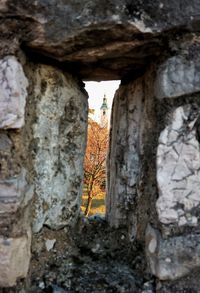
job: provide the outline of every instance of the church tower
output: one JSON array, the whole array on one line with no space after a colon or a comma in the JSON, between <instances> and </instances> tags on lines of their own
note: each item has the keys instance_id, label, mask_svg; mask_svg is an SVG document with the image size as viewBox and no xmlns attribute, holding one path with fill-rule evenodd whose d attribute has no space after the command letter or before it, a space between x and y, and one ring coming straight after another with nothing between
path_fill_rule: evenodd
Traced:
<instances>
[{"instance_id":1,"label":"church tower","mask_svg":"<svg viewBox=\"0 0 200 293\"><path fill-rule=\"evenodd\" d=\"M109 110L108 108L106 95L104 93L103 102L100 109L100 126L103 127L108 127L108 110Z\"/></svg>"}]
</instances>

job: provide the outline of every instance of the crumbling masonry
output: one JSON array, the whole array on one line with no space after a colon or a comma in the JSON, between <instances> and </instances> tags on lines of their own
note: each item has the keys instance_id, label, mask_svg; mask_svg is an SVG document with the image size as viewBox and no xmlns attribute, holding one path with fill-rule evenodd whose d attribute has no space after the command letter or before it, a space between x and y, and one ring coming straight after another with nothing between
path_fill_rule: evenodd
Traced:
<instances>
[{"instance_id":1,"label":"crumbling masonry","mask_svg":"<svg viewBox=\"0 0 200 293\"><path fill-rule=\"evenodd\" d=\"M65 229L72 231L79 221L83 171L83 161L86 144L88 104L83 80L102 80L121 79L121 85L115 95L112 112L109 152L107 162L107 183L106 218L108 224L115 229L122 228L128 232L130 244L141 243L148 272L157 281L154 289L158 292L199 292L200 264L200 2L195 0L145 0L112 0L108 1L100 0L48 0L1 0L0 5L0 220L0 288L15 288L19 280L28 278L28 272L31 268L31 246L38 233L46 227L54 231Z\"/></svg>"}]
</instances>

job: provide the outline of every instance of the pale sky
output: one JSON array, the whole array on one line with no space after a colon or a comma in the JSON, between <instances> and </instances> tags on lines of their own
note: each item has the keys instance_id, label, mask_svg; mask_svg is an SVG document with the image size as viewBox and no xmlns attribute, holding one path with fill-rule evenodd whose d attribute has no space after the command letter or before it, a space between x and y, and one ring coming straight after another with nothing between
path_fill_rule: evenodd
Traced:
<instances>
[{"instance_id":1,"label":"pale sky","mask_svg":"<svg viewBox=\"0 0 200 293\"><path fill-rule=\"evenodd\" d=\"M114 80L112 81L107 81L95 82L91 81L89 82L85 82L85 88L88 93L89 97L89 101L88 99L90 109L95 109L95 115L97 118L99 114L99 110L102 104L104 94L106 94L107 99L108 103L109 110L111 110L113 98L115 93L119 86L120 82L120 80Z\"/></svg>"}]
</instances>

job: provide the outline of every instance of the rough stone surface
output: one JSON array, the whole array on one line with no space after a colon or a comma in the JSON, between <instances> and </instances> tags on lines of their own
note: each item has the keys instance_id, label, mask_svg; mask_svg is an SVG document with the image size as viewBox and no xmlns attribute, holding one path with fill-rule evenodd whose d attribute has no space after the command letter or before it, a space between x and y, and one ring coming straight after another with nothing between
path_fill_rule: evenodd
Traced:
<instances>
[{"instance_id":1,"label":"rough stone surface","mask_svg":"<svg viewBox=\"0 0 200 293\"><path fill-rule=\"evenodd\" d=\"M159 197L156 204L157 209L160 222L164 224L177 224L180 226L196 226L198 223L198 219L200 199L199 193L200 185L199 177L200 163L199 129L199 116L200 112L197 104L181 106L174 110L171 116L171 120L164 130L160 134L157 152L157 178L159 193Z\"/></svg>"},{"instance_id":2,"label":"rough stone surface","mask_svg":"<svg viewBox=\"0 0 200 293\"><path fill-rule=\"evenodd\" d=\"M75 223L79 212L82 190L83 162L86 143L87 111L87 98L86 94L76 81L69 75L65 75L60 71L49 66L37 65L33 70L33 93L31 99L30 112L35 111L33 115L33 126L32 143L30 147L32 154L32 160L33 168L35 173L34 178L35 190L33 231L38 232L42 227L45 224L54 229L58 229L68 224Z\"/></svg>"},{"instance_id":3,"label":"rough stone surface","mask_svg":"<svg viewBox=\"0 0 200 293\"><path fill-rule=\"evenodd\" d=\"M24 126L28 81L24 73L22 66L14 56L8 56L0 60L0 150L0 287L12 287L16 285L18 279L25 278L28 272L31 255L30 249L31 243L30 218L29 209L29 205L33 195L33 189L31 184L29 184L29 177L26 168L25 158L26 158L24 135L23 129L18 129Z\"/></svg>"},{"instance_id":4,"label":"rough stone surface","mask_svg":"<svg viewBox=\"0 0 200 293\"><path fill-rule=\"evenodd\" d=\"M195 56L192 58L188 58L188 56L174 56L166 61L159 69L157 75L157 79L155 84L156 95L158 99L167 98L175 98L184 95L194 93L200 91L200 74L199 69L200 59Z\"/></svg>"},{"instance_id":5,"label":"rough stone surface","mask_svg":"<svg viewBox=\"0 0 200 293\"><path fill-rule=\"evenodd\" d=\"M28 81L24 74L23 69L21 65L14 56L8 56L1 60L0 61L0 129L11 128L21 128L24 124L24 116L26 101Z\"/></svg>"},{"instance_id":6,"label":"rough stone surface","mask_svg":"<svg viewBox=\"0 0 200 293\"><path fill-rule=\"evenodd\" d=\"M167 293L172 292L181 293L186 292L190 293L190 292L194 293L198 293L199 291L199 282L198 282L200 275L200 270L198 269L194 269L196 270L191 271L191 273L178 279L170 281L158 282L156 287L157 291L161 292L162 293Z\"/></svg>"},{"instance_id":7,"label":"rough stone surface","mask_svg":"<svg viewBox=\"0 0 200 293\"><path fill-rule=\"evenodd\" d=\"M0 157L1 171L0 176L1 180L10 179L8 178L13 177L19 174L20 172L20 168L17 168L16 163L17 159L16 152L11 151L14 149L14 144L11 137L10 138L7 132L1 131L0 136Z\"/></svg>"},{"instance_id":8,"label":"rough stone surface","mask_svg":"<svg viewBox=\"0 0 200 293\"><path fill-rule=\"evenodd\" d=\"M116 92L113 104L110 135L110 146L107 163L108 177L108 188L106 202L106 212L107 218L111 226L117 227L122 226L126 223L129 217L132 217L131 221L134 221L133 207L137 193L137 181L139 170L139 147L138 145L141 115L142 111L142 97L143 91L141 82L133 82L128 85L120 86L119 90Z\"/></svg>"},{"instance_id":9,"label":"rough stone surface","mask_svg":"<svg viewBox=\"0 0 200 293\"><path fill-rule=\"evenodd\" d=\"M7 5L6 4L7 0L2 0L0 6L0 10L2 11L6 11L7 9Z\"/></svg>"},{"instance_id":10,"label":"rough stone surface","mask_svg":"<svg viewBox=\"0 0 200 293\"><path fill-rule=\"evenodd\" d=\"M194 269L198 268L200 265L200 234L187 234L187 235L171 237L167 239L163 239L158 231L154 229L149 225L147 229L146 236L146 252L149 262L152 273L161 280L175 280L188 274Z\"/></svg>"},{"instance_id":11,"label":"rough stone surface","mask_svg":"<svg viewBox=\"0 0 200 293\"><path fill-rule=\"evenodd\" d=\"M156 180L155 181L156 168L154 156L156 145L156 114L155 101L153 89L154 71L154 67L151 66L143 76L127 83L123 82L115 95L112 112L110 136L110 147L107 162L107 172L108 178L107 182L106 213L106 217L110 225L116 227L122 226L129 230L130 239L144 239L146 227L149 220L155 217L155 206Z\"/></svg>"},{"instance_id":12,"label":"rough stone surface","mask_svg":"<svg viewBox=\"0 0 200 293\"><path fill-rule=\"evenodd\" d=\"M0 225L1 237L19 237L26 231L30 228L30 220L31 222L30 213L30 203L32 199L33 195L33 187L26 182L25 176L26 174L24 169L18 177L3 181L1 185L0 192Z\"/></svg>"},{"instance_id":13,"label":"rough stone surface","mask_svg":"<svg viewBox=\"0 0 200 293\"><path fill-rule=\"evenodd\" d=\"M0 287L11 287L15 285L18 278L25 278L28 272L30 259L31 255L30 251L31 243L31 234L28 230L27 234L20 237L14 238L6 238L0 237Z\"/></svg>"},{"instance_id":14,"label":"rough stone surface","mask_svg":"<svg viewBox=\"0 0 200 293\"><path fill-rule=\"evenodd\" d=\"M131 293L135 292L142 293L143 283L143 278L149 281L148 274L143 270L144 258L141 250L137 250L133 243L130 243L128 233L122 229L113 229L108 226L105 220L101 219L101 221L92 217L87 218L81 218L80 224L74 232L67 234L63 229L59 231L53 231L44 227L41 233L37 234L38 237L33 240L38 243L37 247L33 246L32 268L30 293L41 293L45 291L52 292L55 285L71 293L77 292L86 293L123 293ZM50 238L55 237L56 239L55 248L47 252L45 248L45 241L46 236ZM141 276L133 269L138 266L142 273ZM39 289L42 279L45 284L41 284L46 288Z\"/></svg>"},{"instance_id":15,"label":"rough stone surface","mask_svg":"<svg viewBox=\"0 0 200 293\"><path fill-rule=\"evenodd\" d=\"M160 48L166 49L166 44L161 41L168 35L162 36L162 33L169 32L184 27L187 31L197 30L200 20L200 4L195 0L178 0L173 2L170 0L156 1L146 0L138 0L134 1L126 0L111 0L107 1L97 0L93 1L89 0L79 1L81 0L54 0L50 1L42 0L35 1L29 0L11 0L1 3L0 12L2 20L0 24L1 39L0 52L1 55L9 54L17 51L22 42L24 47L49 56L60 61L65 61L70 65L73 70L77 70L83 78L100 80L107 79L117 79L133 70L137 73L141 67L145 67L150 60L163 52Z\"/></svg>"},{"instance_id":16,"label":"rough stone surface","mask_svg":"<svg viewBox=\"0 0 200 293\"><path fill-rule=\"evenodd\" d=\"M199 280L198 273L200 269L199 210L200 202L198 193L200 164L199 147L200 125L198 96L200 79L199 70L200 50L199 46L200 2L195 0L137 0L133 1L127 0L51 0L3 0L0 4L0 191L0 228L1 232L0 249L0 286L13 286L17 279L26 276L29 258L29 240L25 240L30 218L28 208L32 193L30 185L33 181L35 189L32 211L34 232L42 232L34 237L34 243L38 240L37 247L33 245L33 261L36 265L32 278L41 276L33 281L33 293L39 289L48 291L67 290L74 292L155 292L195 292ZM86 134L87 100L79 80L64 72L68 71L85 80L122 79L122 85L115 98L113 109L110 148L108 160L108 189L106 218L114 230L103 221L98 221L98 227L82 227L81 235L73 235L75 222L80 229L78 218L80 204ZM23 63L29 82L29 95L26 101L26 89L28 84L21 66L13 55L22 58L21 48L27 56ZM72 249L66 240L69 236L69 229L59 231L65 226L73 227L70 236L79 239ZM144 255L144 233L148 222L158 230L149 227L146 236L146 252L150 266L149 272ZM44 239L57 239L53 249L46 251ZM24 110L26 102L26 121L24 126ZM191 283L182 279L190 276ZM5 239L10 240L10 245L5 245ZM192 269L196 273L191 277ZM23 246L27 252L24 256ZM48 234L44 236L45 228Z\"/></svg>"},{"instance_id":17,"label":"rough stone surface","mask_svg":"<svg viewBox=\"0 0 200 293\"><path fill-rule=\"evenodd\" d=\"M54 246L56 242L56 239L47 239L45 243L47 251L50 251Z\"/></svg>"},{"instance_id":18,"label":"rough stone surface","mask_svg":"<svg viewBox=\"0 0 200 293\"><path fill-rule=\"evenodd\" d=\"M22 208L27 205L27 204L30 200L32 198L33 192L32 188L28 186L25 176L26 176L26 172L24 168L21 173L18 177L7 179L9 180L0 180L0 214L13 213L14 213L20 208L18 207Z\"/></svg>"}]
</instances>

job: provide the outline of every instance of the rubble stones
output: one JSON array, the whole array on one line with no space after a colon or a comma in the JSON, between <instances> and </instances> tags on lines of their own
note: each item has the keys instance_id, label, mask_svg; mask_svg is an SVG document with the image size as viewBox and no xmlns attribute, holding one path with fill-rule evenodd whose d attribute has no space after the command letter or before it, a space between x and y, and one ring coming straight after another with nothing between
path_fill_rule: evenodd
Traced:
<instances>
[{"instance_id":1,"label":"rubble stones","mask_svg":"<svg viewBox=\"0 0 200 293\"><path fill-rule=\"evenodd\" d=\"M149 225L147 229L146 236L146 254L150 265L151 271L155 276L161 280L175 280L184 276L190 273L194 269L200 266L200 234L189 234L182 236L177 236L171 237L167 239L163 239L158 231L154 229ZM156 244L152 250L152 243Z\"/></svg>"},{"instance_id":2,"label":"rubble stones","mask_svg":"<svg viewBox=\"0 0 200 293\"><path fill-rule=\"evenodd\" d=\"M56 285L71 293L76 292L86 293L121 292L141 292L142 282L146 277L145 272L140 276L134 271L133 266L137 260L141 268L141 262L144 263L144 258L141 251L136 251L133 243L129 243L128 235L124 233L124 229L112 229L107 225L106 221L100 221L93 219L87 221L81 222L79 228L72 234L73 238L63 230L57 231L51 231L44 227L43 233L46 229L47 235L57 235L56 248L48 252L48 260L46 257L47 253L43 248L40 252L36 249L32 259L33 268L31 276L32 284L35 287L29 292L37 293L38 286L43 279L45 282L45 290L52 289ZM98 251L93 251L93 247L99 247ZM42 233L40 233L38 238L42 237ZM120 238L124 234L123 240ZM41 270L37 269L41 266Z\"/></svg>"},{"instance_id":3,"label":"rubble stones","mask_svg":"<svg viewBox=\"0 0 200 293\"><path fill-rule=\"evenodd\" d=\"M47 239L45 242L45 244L47 251L50 251L54 246L56 242L56 239Z\"/></svg>"}]
</instances>

